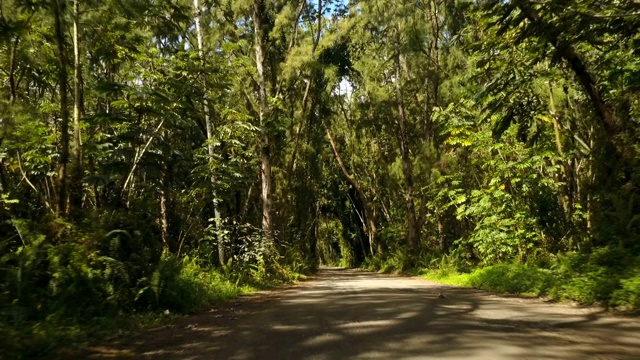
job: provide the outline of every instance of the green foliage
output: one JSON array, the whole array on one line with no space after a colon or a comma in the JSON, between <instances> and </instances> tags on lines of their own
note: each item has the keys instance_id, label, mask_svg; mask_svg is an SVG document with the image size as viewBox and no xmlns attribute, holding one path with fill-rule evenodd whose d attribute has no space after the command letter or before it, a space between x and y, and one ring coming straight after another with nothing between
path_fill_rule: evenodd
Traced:
<instances>
[{"instance_id":1,"label":"green foliage","mask_svg":"<svg viewBox=\"0 0 640 360\"><path fill-rule=\"evenodd\" d=\"M178 259L171 255L165 254L149 277L141 278L139 281L140 289L135 299L139 302L148 295L153 299L147 302L156 309L167 310L179 313L186 313L202 309L207 306L239 295L242 291L237 285L213 269L203 268L199 263L198 259L186 257Z\"/></svg>"},{"instance_id":2,"label":"green foliage","mask_svg":"<svg viewBox=\"0 0 640 360\"><path fill-rule=\"evenodd\" d=\"M413 273L418 268L440 268L435 276L469 286L631 308L638 307L640 143L640 18L631 1L604 0L528 1L427 1L323 2L322 11L310 2L266 1L261 8L264 64L257 64L251 1L203 2L203 9L193 9L190 2L81 1L78 15L70 5L56 13L42 2L3 1L0 29L0 336L13 340L21 333L34 342L15 342L20 348L49 349L45 339L59 327L64 339L80 336L94 319L120 319L137 314L195 311L252 287L282 284L314 270L319 263ZM196 13L203 28L194 27Z\"/></svg>"},{"instance_id":3,"label":"green foliage","mask_svg":"<svg viewBox=\"0 0 640 360\"><path fill-rule=\"evenodd\" d=\"M420 269L426 268L437 261L440 261L445 264L444 258L437 258L432 254L425 252L417 254L409 252L402 247L399 247L388 252L390 253L383 257L380 256L367 258L361 267L370 271L377 271L385 273L395 273L410 274L414 275L420 272ZM455 266L451 265L442 267L447 268L454 272Z\"/></svg>"},{"instance_id":4,"label":"green foliage","mask_svg":"<svg viewBox=\"0 0 640 360\"><path fill-rule=\"evenodd\" d=\"M48 272L51 277L49 281L50 311L52 315L60 319L86 319L98 316L104 316L117 313L119 308L126 306L126 301L120 293L122 285L129 284L129 277L126 266L117 260L88 251L86 247L76 243L68 243L50 247L47 254Z\"/></svg>"},{"instance_id":5,"label":"green foliage","mask_svg":"<svg viewBox=\"0 0 640 360\"><path fill-rule=\"evenodd\" d=\"M611 296L611 303L623 309L640 309L640 270L636 270L630 273L626 278L620 280L621 287L615 290Z\"/></svg>"},{"instance_id":6,"label":"green foliage","mask_svg":"<svg viewBox=\"0 0 640 360\"><path fill-rule=\"evenodd\" d=\"M470 273L460 273L453 269L449 268L430 270L424 271L423 276L428 279L454 285L470 287L492 291L515 294L526 296L540 296L548 294L554 284L555 278L553 273L548 269L544 269L533 266L514 263L515 264L500 264L476 269Z\"/></svg>"},{"instance_id":7,"label":"green foliage","mask_svg":"<svg viewBox=\"0 0 640 360\"><path fill-rule=\"evenodd\" d=\"M47 236L40 234L37 225L26 221L15 221L25 244L15 247L5 241L2 251L8 250L0 259L0 274L2 278L0 289L0 333L10 354L23 356L45 353L59 347L112 335L126 328L132 328L138 320L143 324L155 323L154 317L166 311L173 314L184 314L199 310L261 287L290 282L301 277L285 268L274 269L266 267L264 263L256 266L244 265L249 272L231 264L227 274L215 269L199 258L187 256L179 257L166 253L149 263L140 263L139 257L122 257L121 247L131 248L130 241L141 241L124 230L112 231L105 235L108 245L102 250L91 249L91 239L73 226L60 235L57 243L51 243ZM121 259L104 255L105 251ZM60 226L59 222L54 222L48 226ZM96 235L97 231L93 228L89 235Z\"/></svg>"},{"instance_id":8,"label":"green foliage","mask_svg":"<svg viewBox=\"0 0 640 360\"><path fill-rule=\"evenodd\" d=\"M355 256L353 248L350 244L355 240L353 237L345 239L343 225L337 220L326 220L321 223L319 229L319 237L318 248L319 256L324 265L335 266L340 266L348 268L352 268L358 265Z\"/></svg>"},{"instance_id":9,"label":"green foliage","mask_svg":"<svg viewBox=\"0 0 640 360\"><path fill-rule=\"evenodd\" d=\"M553 276L550 270L542 269L536 267L519 264L501 264L493 266L479 269L470 274L467 284L473 287L508 293L538 296L546 293L553 283Z\"/></svg>"},{"instance_id":10,"label":"green foliage","mask_svg":"<svg viewBox=\"0 0 640 360\"><path fill-rule=\"evenodd\" d=\"M506 131L501 142L495 143L492 139L491 130L485 126L480 126L478 131L472 131L477 114L473 110L475 104L468 101L436 112L436 117L443 125L444 143L456 151L462 151L465 155L464 162L456 165L473 169L475 179L470 179L465 171L439 177L439 183L446 186L440 187L432 202L445 210L453 207L457 220L473 222L474 228L465 236L456 241L457 249L473 249L473 255L486 265L515 259L526 261L528 257L537 255L538 251L546 251L548 242L561 240L557 238L549 239L561 224L552 214L561 214L557 198L561 184L552 178L559 171L556 165L557 157L552 152L525 146L517 141L515 130Z\"/></svg>"},{"instance_id":11,"label":"green foliage","mask_svg":"<svg viewBox=\"0 0 640 360\"><path fill-rule=\"evenodd\" d=\"M448 264L434 264L430 269L422 270L425 278L455 285L472 287L486 290L533 296L547 296L556 300L572 300L587 304L599 304L627 311L638 309L638 271L640 259L621 249L606 247L596 249L589 253L572 253L559 256L548 263L549 267L543 267L544 263L536 264L506 263L478 268L468 273L462 272Z\"/></svg>"},{"instance_id":12,"label":"green foliage","mask_svg":"<svg viewBox=\"0 0 640 360\"><path fill-rule=\"evenodd\" d=\"M552 295L557 298L564 299L572 299L586 303L598 303L617 305L629 305L634 297L633 278L640 263L638 259L624 249L615 247L605 247L596 249L588 254L571 253L559 256L557 262L553 268L560 281L559 285L553 290Z\"/></svg>"}]
</instances>

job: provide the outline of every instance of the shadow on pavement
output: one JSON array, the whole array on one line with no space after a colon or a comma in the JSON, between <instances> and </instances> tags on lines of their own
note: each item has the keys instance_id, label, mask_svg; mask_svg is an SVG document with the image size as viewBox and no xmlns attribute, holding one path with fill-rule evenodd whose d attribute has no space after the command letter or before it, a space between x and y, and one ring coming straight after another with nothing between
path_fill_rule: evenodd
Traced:
<instances>
[{"instance_id":1,"label":"shadow on pavement","mask_svg":"<svg viewBox=\"0 0 640 360\"><path fill-rule=\"evenodd\" d=\"M479 291L445 286L422 280L340 269L322 269L313 280L276 293L265 301L246 299L231 307L189 317L185 323L146 332L138 337L96 348L83 356L95 359L120 358L197 359L447 359L604 359L640 359L640 320L631 318L617 318L594 309L573 307L561 304L546 304L538 300L507 298ZM438 297L443 291L445 298Z\"/></svg>"}]
</instances>

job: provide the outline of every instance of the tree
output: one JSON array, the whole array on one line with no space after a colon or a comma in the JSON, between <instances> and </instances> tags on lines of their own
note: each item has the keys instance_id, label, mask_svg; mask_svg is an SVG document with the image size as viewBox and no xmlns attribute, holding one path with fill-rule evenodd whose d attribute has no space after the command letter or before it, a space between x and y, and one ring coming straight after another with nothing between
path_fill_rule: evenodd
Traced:
<instances>
[{"instance_id":1,"label":"tree","mask_svg":"<svg viewBox=\"0 0 640 360\"><path fill-rule=\"evenodd\" d=\"M210 116L208 96L208 88L206 84L206 80L204 80L202 85L203 89L203 108L207 138L207 149L210 162L213 162L215 156L214 137L214 128ZM198 0L194 0L193 6L195 14L194 18L197 41L198 54L201 61L205 62L203 37L200 18L204 8L201 8ZM211 178L213 205L213 213L215 221L219 222L221 219L220 213L218 209L218 201L215 189L217 185L215 175L212 171ZM222 267L226 263L224 245L218 240L218 252L219 262Z\"/></svg>"},{"instance_id":2,"label":"tree","mask_svg":"<svg viewBox=\"0 0 640 360\"><path fill-rule=\"evenodd\" d=\"M259 107L258 118L261 131L260 157L261 161L261 177L262 223L262 230L268 242L273 242L273 227L271 210L272 204L272 178L271 155L269 132L267 115L268 109L268 96L265 72L265 50L264 45L265 31L263 23L264 10L265 4L263 0L254 0L252 14L252 18L254 26L254 41L258 88L258 99Z\"/></svg>"},{"instance_id":3,"label":"tree","mask_svg":"<svg viewBox=\"0 0 640 360\"><path fill-rule=\"evenodd\" d=\"M67 90L68 86L68 79L67 66L65 26L64 17L66 6L65 0L51 0L51 5L55 23L54 27L58 61L58 80L60 112L60 143L59 141L60 154L58 176L58 192L57 207L56 211L59 216L65 217L67 213L68 171L67 170L70 156L69 149L69 115Z\"/></svg>"},{"instance_id":4,"label":"tree","mask_svg":"<svg viewBox=\"0 0 640 360\"><path fill-rule=\"evenodd\" d=\"M82 71L82 63L79 33L80 21L80 0L74 0L73 5L74 10L73 17L73 38L74 60L74 96L73 119L73 142L72 153L73 163L70 179L71 184L70 195L70 206L76 211L82 208L82 191L83 169L82 141L81 128L81 118L84 111L84 101Z\"/></svg>"}]
</instances>

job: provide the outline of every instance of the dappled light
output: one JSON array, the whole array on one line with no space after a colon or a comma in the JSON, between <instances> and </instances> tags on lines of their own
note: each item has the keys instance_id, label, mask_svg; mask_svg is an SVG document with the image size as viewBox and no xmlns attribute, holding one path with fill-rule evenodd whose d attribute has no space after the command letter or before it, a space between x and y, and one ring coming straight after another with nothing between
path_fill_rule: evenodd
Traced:
<instances>
[{"instance_id":1,"label":"dappled light","mask_svg":"<svg viewBox=\"0 0 640 360\"><path fill-rule=\"evenodd\" d=\"M633 0L0 0L0 358L137 357L189 359L484 358L639 358L636 323L630 317L614 321L614 314L629 316L640 312L640 1Z\"/></svg>"},{"instance_id":2,"label":"dappled light","mask_svg":"<svg viewBox=\"0 0 640 360\"><path fill-rule=\"evenodd\" d=\"M596 308L584 308L560 304L548 304L539 300L504 297L479 291L449 287L417 279L338 269L322 269L312 280L285 290L265 295L268 300L255 302L253 298L241 299L220 312L185 317L173 328L158 329L135 340L123 340L83 355L96 359L106 359L113 355L175 359L387 359L391 358L456 359L518 359L525 358L548 359L575 359L598 358L635 359L640 353L640 320L633 318L616 318ZM198 322L198 329L184 331L183 324ZM437 297L443 291L446 298Z\"/></svg>"}]
</instances>

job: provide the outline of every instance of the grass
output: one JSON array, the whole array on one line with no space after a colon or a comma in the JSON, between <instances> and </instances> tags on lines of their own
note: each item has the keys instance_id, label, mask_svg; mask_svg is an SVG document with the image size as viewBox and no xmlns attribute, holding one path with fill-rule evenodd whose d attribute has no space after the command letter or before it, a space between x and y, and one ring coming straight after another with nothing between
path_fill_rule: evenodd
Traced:
<instances>
[{"instance_id":1,"label":"grass","mask_svg":"<svg viewBox=\"0 0 640 360\"><path fill-rule=\"evenodd\" d=\"M18 359L53 354L62 350L74 352L97 342L115 339L143 330L169 323L184 312L175 312L158 309L156 310L148 310L140 313L124 314L112 317L98 317L90 319L74 320L62 320L50 318L40 321L27 321L19 323L9 324L0 322L0 358L13 358ZM208 303L200 303L197 309L193 308L186 313L196 312L200 309L220 304L244 294L260 290L256 287L244 285L232 287L225 284L214 293L207 294ZM194 296L188 293L184 296Z\"/></svg>"},{"instance_id":2,"label":"grass","mask_svg":"<svg viewBox=\"0 0 640 360\"><path fill-rule=\"evenodd\" d=\"M79 314L87 314L75 304L68 304L67 309L60 314L53 313L43 318L28 320L19 314L20 308L14 307L15 316L7 316L9 312L0 307L0 338L0 358L22 359L37 356L57 354L61 351L74 352L94 343L117 338L139 331L171 322L179 314L194 313L237 297L241 295L262 289L280 286L302 279L303 275L283 269L275 276L256 270L243 276L240 272L221 273L216 270L203 267L194 259L186 258L182 259L166 258L161 261L153 275L140 280L141 287L135 301L146 305L138 309L128 310L121 309L118 313L103 314L98 317L72 316L74 311Z\"/></svg>"},{"instance_id":3,"label":"grass","mask_svg":"<svg viewBox=\"0 0 640 360\"><path fill-rule=\"evenodd\" d=\"M617 254L609 249L599 249L589 254L567 254L560 256L546 267L516 263L506 263L477 268L470 272L460 272L451 267L423 270L420 276L440 283L531 297L539 297L543 296L559 301L576 301L583 304L598 304L617 311L632 312L640 310L640 262L637 257Z\"/></svg>"},{"instance_id":4,"label":"grass","mask_svg":"<svg viewBox=\"0 0 640 360\"><path fill-rule=\"evenodd\" d=\"M457 286L466 287L471 287L469 279L472 274L465 273L461 273L449 271L433 270L428 270L430 271L423 272L420 276L427 279L441 283L446 284Z\"/></svg>"},{"instance_id":5,"label":"grass","mask_svg":"<svg viewBox=\"0 0 640 360\"><path fill-rule=\"evenodd\" d=\"M515 294L531 297L546 295L552 287L553 281L553 276L550 270L519 264L501 264L477 269L470 273L460 273L450 270L432 270L422 273L422 277L435 281L456 286L469 287L499 292Z\"/></svg>"},{"instance_id":6,"label":"grass","mask_svg":"<svg viewBox=\"0 0 640 360\"><path fill-rule=\"evenodd\" d=\"M582 252L571 252L543 257L534 262L527 264L517 262L501 263L478 267L451 254L436 258L427 256L422 259L412 259L401 252L392 252L386 257L368 259L362 266L367 270L389 273L393 272L420 276L430 280L446 284L512 294L528 297L545 297L558 301L576 301L583 304L598 304L617 311L636 312L640 310L640 258L638 249L628 249L618 246L605 246Z\"/></svg>"},{"instance_id":7,"label":"grass","mask_svg":"<svg viewBox=\"0 0 640 360\"><path fill-rule=\"evenodd\" d=\"M20 359L53 354L61 350L70 351L79 350L95 342L115 339L142 329L154 327L171 321L174 317L161 314L148 312L143 314L136 314L111 318L95 318L88 322L81 323L69 321L65 322L49 320L26 322L12 326L0 323L0 357Z\"/></svg>"}]
</instances>

